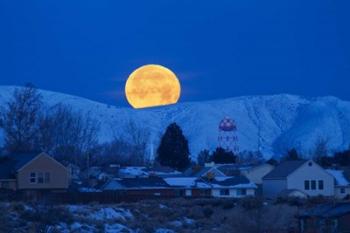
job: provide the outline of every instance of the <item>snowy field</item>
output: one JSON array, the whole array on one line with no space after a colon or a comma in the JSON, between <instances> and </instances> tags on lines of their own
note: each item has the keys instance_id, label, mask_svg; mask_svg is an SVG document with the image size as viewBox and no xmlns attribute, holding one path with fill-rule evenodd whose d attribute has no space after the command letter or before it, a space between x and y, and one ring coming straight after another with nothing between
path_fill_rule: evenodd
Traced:
<instances>
[{"instance_id":1,"label":"snowy field","mask_svg":"<svg viewBox=\"0 0 350 233\"><path fill-rule=\"evenodd\" d=\"M0 232L14 232L19 233L32 232L55 233L59 232L66 233L76 232L83 233L151 233L208 233L237 232L254 233L258 229L264 229L268 232L274 232L297 226L295 215L298 211L297 207L284 204L272 204L266 205L256 204L256 200L242 200L236 203L232 200L197 199L197 200L174 199L174 200L143 201L135 203L102 205L98 204L82 205L47 205L23 203L0 203L0 209L3 213L0 217ZM262 216L256 208L263 212Z\"/></svg>"}]
</instances>

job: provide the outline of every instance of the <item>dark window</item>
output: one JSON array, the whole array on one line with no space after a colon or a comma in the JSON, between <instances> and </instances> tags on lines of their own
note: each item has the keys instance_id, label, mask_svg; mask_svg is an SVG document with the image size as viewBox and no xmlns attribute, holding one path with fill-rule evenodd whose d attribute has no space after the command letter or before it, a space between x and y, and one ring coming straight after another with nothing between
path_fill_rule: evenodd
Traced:
<instances>
[{"instance_id":1,"label":"dark window","mask_svg":"<svg viewBox=\"0 0 350 233\"><path fill-rule=\"evenodd\" d=\"M341 194L344 194L345 192L345 188L341 188L340 191Z\"/></svg>"},{"instance_id":2,"label":"dark window","mask_svg":"<svg viewBox=\"0 0 350 233\"><path fill-rule=\"evenodd\" d=\"M245 189L238 189L237 192L238 195L241 196L245 196L247 194L247 190Z\"/></svg>"},{"instance_id":3,"label":"dark window","mask_svg":"<svg viewBox=\"0 0 350 233\"><path fill-rule=\"evenodd\" d=\"M309 180L305 180L304 183L304 188L305 190L309 190L310 188L310 184Z\"/></svg>"},{"instance_id":4,"label":"dark window","mask_svg":"<svg viewBox=\"0 0 350 233\"><path fill-rule=\"evenodd\" d=\"M42 172L39 172L38 175L38 183L42 184L43 182L44 184L44 177Z\"/></svg>"},{"instance_id":5,"label":"dark window","mask_svg":"<svg viewBox=\"0 0 350 233\"><path fill-rule=\"evenodd\" d=\"M223 196L228 196L229 194L229 189L223 189L221 190L220 191L220 195Z\"/></svg>"},{"instance_id":6,"label":"dark window","mask_svg":"<svg viewBox=\"0 0 350 233\"><path fill-rule=\"evenodd\" d=\"M323 190L324 188L324 184L323 180L319 180L318 183L318 188L319 190Z\"/></svg>"},{"instance_id":7,"label":"dark window","mask_svg":"<svg viewBox=\"0 0 350 233\"><path fill-rule=\"evenodd\" d=\"M34 172L30 173L30 183L36 183L36 174L37 173Z\"/></svg>"},{"instance_id":8,"label":"dark window","mask_svg":"<svg viewBox=\"0 0 350 233\"><path fill-rule=\"evenodd\" d=\"M311 180L311 190L316 190L316 180Z\"/></svg>"},{"instance_id":9,"label":"dark window","mask_svg":"<svg viewBox=\"0 0 350 233\"><path fill-rule=\"evenodd\" d=\"M45 174L45 183L50 183L50 174L51 173L47 172Z\"/></svg>"}]
</instances>

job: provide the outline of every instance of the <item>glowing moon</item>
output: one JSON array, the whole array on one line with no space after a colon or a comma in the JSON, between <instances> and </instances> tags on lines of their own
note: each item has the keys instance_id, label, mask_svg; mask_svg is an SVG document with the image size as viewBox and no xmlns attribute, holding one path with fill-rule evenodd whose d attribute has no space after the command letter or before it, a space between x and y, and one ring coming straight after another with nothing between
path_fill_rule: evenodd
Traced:
<instances>
[{"instance_id":1,"label":"glowing moon","mask_svg":"<svg viewBox=\"0 0 350 233\"><path fill-rule=\"evenodd\" d=\"M177 102L180 96L181 88L179 81L174 73L170 70L160 65L145 65L140 67L131 73L126 83L125 88L125 92L128 102L135 108L142 108L166 105L178 103Z\"/></svg>"}]
</instances>

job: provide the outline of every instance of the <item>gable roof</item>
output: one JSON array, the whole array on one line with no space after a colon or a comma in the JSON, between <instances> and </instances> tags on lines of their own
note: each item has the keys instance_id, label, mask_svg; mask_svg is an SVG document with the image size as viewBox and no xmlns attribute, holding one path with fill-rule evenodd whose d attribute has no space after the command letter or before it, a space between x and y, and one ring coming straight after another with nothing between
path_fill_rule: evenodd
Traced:
<instances>
[{"instance_id":1,"label":"gable roof","mask_svg":"<svg viewBox=\"0 0 350 233\"><path fill-rule=\"evenodd\" d=\"M129 178L115 179L108 182L104 185L103 189L113 190L120 189L143 189L162 188L170 187L169 186L162 178L154 176L149 176L151 177L143 177Z\"/></svg>"},{"instance_id":2,"label":"gable roof","mask_svg":"<svg viewBox=\"0 0 350 233\"><path fill-rule=\"evenodd\" d=\"M269 173L265 176L264 175L263 179L284 179L300 167L306 162L308 161L304 160L297 160L295 161L285 161L280 164L277 166Z\"/></svg>"},{"instance_id":3,"label":"gable roof","mask_svg":"<svg viewBox=\"0 0 350 233\"><path fill-rule=\"evenodd\" d=\"M256 188L256 185L252 183L244 176L236 176L234 177L218 178L208 181L212 186L217 188L222 187L228 187L247 188Z\"/></svg>"},{"instance_id":4,"label":"gable roof","mask_svg":"<svg viewBox=\"0 0 350 233\"><path fill-rule=\"evenodd\" d=\"M0 158L0 179L15 179L16 171L23 167L25 165L30 161L34 159L38 154L28 153L24 154L14 154Z\"/></svg>"},{"instance_id":5,"label":"gable roof","mask_svg":"<svg viewBox=\"0 0 350 233\"><path fill-rule=\"evenodd\" d=\"M183 174L186 176L197 177L201 177L203 176L212 170L218 173L222 176L225 176L225 174L223 173L215 167L199 167L195 166L187 169Z\"/></svg>"},{"instance_id":6,"label":"gable roof","mask_svg":"<svg viewBox=\"0 0 350 233\"><path fill-rule=\"evenodd\" d=\"M335 184L338 186L348 186L350 184L346 177L345 178L344 172L343 170L327 169L326 170L327 172L334 177L335 180Z\"/></svg>"}]
</instances>

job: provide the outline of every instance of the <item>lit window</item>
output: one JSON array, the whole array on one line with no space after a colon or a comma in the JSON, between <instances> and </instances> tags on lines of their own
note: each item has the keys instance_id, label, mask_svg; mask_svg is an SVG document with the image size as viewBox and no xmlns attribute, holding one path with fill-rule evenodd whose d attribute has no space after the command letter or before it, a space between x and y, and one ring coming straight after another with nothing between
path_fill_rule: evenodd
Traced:
<instances>
[{"instance_id":1,"label":"lit window","mask_svg":"<svg viewBox=\"0 0 350 233\"><path fill-rule=\"evenodd\" d=\"M34 172L30 173L30 183L36 183L36 174L37 173Z\"/></svg>"},{"instance_id":2,"label":"lit window","mask_svg":"<svg viewBox=\"0 0 350 233\"><path fill-rule=\"evenodd\" d=\"M304 183L304 189L306 190L310 190L310 181L309 180L305 180Z\"/></svg>"},{"instance_id":3,"label":"lit window","mask_svg":"<svg viewBox=\"0 0 350 233\"><path fill-rule=\"evenodd\" d=\"M311 180L311 190L316 190L316 180Z\"/></svg>"},{"instance_id":4,"label":"lit window","mask_svg":"<svg viewBox=\"0 0 350 233\"><path fill-rule=\"evenodd\" d=\"M324 184L323 180L319 180L318 183L318 188L319 190L323 190L324 188Z\"/></svg>"},{"instance_id":5,"label":"lit window","mask_svg":"<svg viewBox=\"0 0 350 233\"><path fill-rule=\"evenodd\" d=\"M44 183L44 177L42 172L38 172L38 183L40 184Z\"/></svg>"},{"instance_id":6,"label":"lit window","mask_svg":"<svg viewBox=\"0 0 350 233\"><path fill-rule=\"evenodd\" d=\"M45 183L50 183L50 174L51 173L47 172L45 174Z\"/></svg>"}]
</instances>

